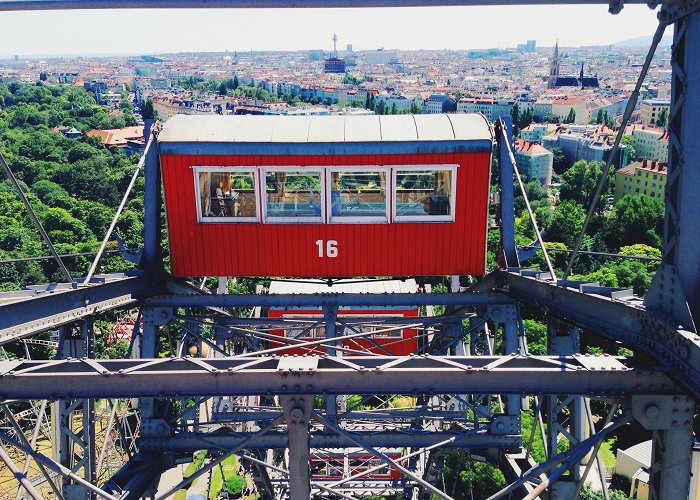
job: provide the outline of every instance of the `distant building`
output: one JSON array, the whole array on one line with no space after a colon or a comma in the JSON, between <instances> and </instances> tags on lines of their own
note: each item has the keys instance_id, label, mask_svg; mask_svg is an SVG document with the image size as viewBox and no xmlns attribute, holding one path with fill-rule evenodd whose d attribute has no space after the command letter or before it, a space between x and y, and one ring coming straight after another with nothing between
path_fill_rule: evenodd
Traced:
<instances>
[{"instance_id":1,"label":"distant building","mask_svg":"<svg viewBox=\"0 0 700 500\"><path fill-rule=\"evenodd\" d=\"M456 109L457 113L483 113L489 121L494 121L503 116L510 116L512 110L514 105L514 101L510 100L489 99L479 98L461 98L456 105ZM523 107L520 111L524 111ZM519 103L521 106L523 103Z\"/></svg>"},{"instance_id":2,"label":"distant building","mask_svg":"<svg viewBox=\"0 0 700 500\"><path fill-rule=\"evenodd\" d=\"M237 99L230 97L216 97L208 100L200 99L195 99L191 97L182 97L165 96L163 97L154 97L152 100L155 112L160 120L164 122L178 114L196 115L209 114L233 114Z\"/></svg>"},{"instance_id":3,"label":"distant building","mask_svg":"<svg viewBox=\"0 0 700 500\"><path fill-rule=\"evenodd\" d=\"M102 130L96 129L90 130L87 134L88 137L98 136L102 141L104 145L123 149L129 154L144 149L144 126L133 126L120 129L112 129Z\"/></svg>"},{"instance_id":4,"label":"distant building","mask_svg":"<svg viewBox=\"0 0 700 500\"><path fill-rule=\"evenodd\" d=\"M621 477L629 481L631 485L630 492L631 498L635 498L641 500L649 498L649 473L651 469L652 461L652 441L648 440L637 444L626 449L618 449L616 456L616 462L615 473Z\"/></svg>"},{"instance_id":5,"label":"distant building","mask_svg":"<svg viewBox=\"0 0 700 500\"><path fill-rule=\"evenodd\" d=\"M527 42L523 44L518 44L515 49L519 52L523 52L532 53L536 52L536 41L534 40L528 40Z\"/></svg>"},{"instance_id":6,"label":"distant building","mask_svg":"<svg viewBox=\"0 0 700 500\"><path fill-rule=\"evenodd\" d=\"M559 77L560 65L558 49L558 39L557 41L554 50L553 56L550 62L550 67L548 83L548 88L555 88L558 77Z\"/></svg>"},{"instance_id":7,"label":"distant building","mask_svg":"<svg viewBox=\"0 0 700 500\"><path fill-rule=\"evenodd\" d=\"M324 60L324 73L345 73L346 69L346 65L344 60L336 57L330 57Z\"/></svg>"},{"instance_id":8,"label":"distant building","mask_svg":"<svg viewBox=\"0 0 700 500\"><path fill-rule=\"evenodd\" d=\"M387 109L392 109L395 107L397 113L400 114L403 112L410 112L412 105L416 104L422 111L423 103L422 98L418 97L418 99L411 99L405 96L397 94L388 95L382 94L377 94L375 102L378 106L380 102L384 102ZM421 104L417 104L419 100Z\"/></svg>"},{"instance_id":9,"label":"distant building","mask_svg":"<svg viewBox=\"0 0 700 500\"><path fill-rule=\"evenodd\" d=\"M388 50L380 49L375 51L369 51L364 53L364 58L367 64L372 65L385 64L383 65L392 64L398 64L398 52L395 50Z\"/></svg>"},{"instance_id":10,"label":"distant building","mask_svg":"<svg viewBox=\"0 0 700 500\"><path fill-rule=\"evenodd\" d=\"M614 197L616 202L626 195L645 195L653 197L663 198L667 174L667 163L647 160L642 160L628 165L615 173L615 186Z\"/></svg>"},{"instance_id":11,"label":"distant building","mask_svg":"<svg viewBox=\"0 0 700 500\"><path fill-rule=\"evenodd\" d=\"M454 112L456 109L455 101L449 96L444 94L433 94L427 99L425 106L425 114L434 114Z\"/></svg>"},{"instance_id":12,"label":"distant building","mask_svg":"<svg viewBox=\"0 0 700 500\"><path fill-rule=\"evenodd\" d=\"M521 130L519 134L520 138L526 141L537 142L541 142L543 137L553 132L557 129L557 125L553 124L537 124L533 123L524 129Z\"/></svg>"},{"instance_id":13,"label":"distant building","mask_svg":"<svg viewBox=\"0 0 700 500\"><path fill-rule=\"evenodd\" d=\"M72 139L76 139L83 135L81 132L73 127L69 127L63 126L65 127L55 127L52 131L60 133L67 138Z\"/></svg>"},{"instance_id":14,"label":"distant building","mask_svg":"<svg viewBox=\"0 0 700 500\"><path fill-rule=\"evenodd\" d=\"M560 75L560 64L558 48L558 42L557 40L552 58L550 62L550 69L548 83L548 88L571 87L590 87L597 88L600 86L597 76L584 76L584 64L582 63L579 75Z\"/></svg>"},{"instance_id":15,"label":"distant building","mask_svg":"<svg viewBox=\"0 0 700 500\"><path fill-rule=\"evenodd\" d=\"M667 114L670 110L670 100L656 99L644 99L640 104L640 121L645 124L656 124L662 110L666 109Z\"/></svg>"},{"instance_id":16,"label":"distant building","mask_svg":"<svg viewBox=\"0 0 700 500\"><path fill-rule=\"evenodd\" d=\"M632 125L627 127L626 134L632 137L633 145L636 157L655 161L668 162L668 132L666 129L653 127L648 125Z\"/></svg>"},{"instance_id":17,"label":"distant building","mask_svg":"<svg viewBox=\"0 0 700 500\"><path fill-rule=\"evenodd\" d=\"M518 168L521 174L529 179L535 179L539 180L543 187L547 187L551 185L553 165L553 154L538 143L520 139L516 139L516 148L514 154Z\"/></svg>"},{"instance_id":18,"label":"distant building","mask_svg":"<svg viewBox=\"0 0 700 500\"><path fill-rule=\"evenodd\" d=\"M97 104L102 104L103 100L102 96L107 92L108 86L106 82L93 80L93 81L84 83L84 88L88 91L94 93Z\"/></svg>"},{"instance_id":19,"label":"distant building","mask_svg":"<svg viewBox=\"0 0 700 500\"><path fill-rule=\"evenodd\" d=\"M610 154L614 141L614 132L609 128L603 125L558 125L553 133L542 137L542 146L548 149L555 147L560 147L570 164L580 160L593 161L606 161ZM624 144L620 144L617 154L612 163L616 170L627 165L627 149Z\"/></svg>"}]
</instances>

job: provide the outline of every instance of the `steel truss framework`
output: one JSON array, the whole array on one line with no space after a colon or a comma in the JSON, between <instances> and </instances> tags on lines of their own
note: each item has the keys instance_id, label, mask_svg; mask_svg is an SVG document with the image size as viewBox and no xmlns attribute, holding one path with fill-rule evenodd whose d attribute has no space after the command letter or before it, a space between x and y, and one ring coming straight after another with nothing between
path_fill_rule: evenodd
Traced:
<instances>
[{"instance_id":1,"label":"steel truss framework","mask_svg":"<svg viewBox=\"0 0 700 500\"><path fill-rule=\"evenodd\" d=\"M651 498L680 499L688 496L694 398L700 395L700 338L695 333L700 293L699 235L692 226L700 215L694 194L700 192L700 144L692 138L700 109L700 54L686 48L700 46L700 17L697 0L663 2L660 19L675 23L669 169L664 261L645 301L624 290L604 288L595 283L556 280L551 274L521 268L515 247L512 178L516 170L507 153L508 123L500 127L502 268L467 290L444 294L370 295L228 295L225 277L213 291L173 280L163 270L160 254L160 178L156 140L145 159L145 243L138 272L98 276L65 284L38 285L19 292L0 293L0 344L21 340L46 330L59 330L56 359L0 361L0 396L5 417L0 428L0 458L19 480L18 494L38 498L51 489L57 498L165 498L218 467L234 453L263 498L353 497L368 494L397 494L409 498L451 497L441 466L452 449L466 450L499 464L511 484L493 498L515 494L534 498L547 488L558 498L574 498L594 465L602 438L633 418L654 433L654 464L651 470ZM81 8L222 7L315 7L502 4L526 3L519 1L317 1L119 2L52 0L0 0L0 10ZM136 359L94 360L94 316L104 311L139 306L129 350ZM530 356L519 312L520 302L548 310L549 356ZM579 355L579 328L605 335L649 356L628 359ZM416 356L394 357L377 345L365 348L356 339L372 340L371 334L391 334L406 328L417 329L420 348ZM340 306L424 306L428 315L418 318L339 318ZM157 484L163 472L200 450L208 450L210 459L201 470L178 484ZM240 313L272 306L319 307L324 317L312 320L271 319ZM613 406L605 422L594 424L588 398L602 398ZM543 436L547 462L536 465L530 451L535 434ZM521 436L520 411L531 406L535 419L530 435ZM53 457L43 455L36 441L43 431L54 443ZM160 358L159 336L168 336L174 357ZM321 356L283 356L289 348L326 352ZM527 4L608 3L603 1L528 0ZM325 337L309 341L303 334L323 324ZM45 426L48 403L52 401L53 429ZM569 441L569 450L556 454L560 440ZM429 314L436 305L446 306L444 315ZM20 424L23 413L31 416L33 425ZM613 1L609 10L619 12L623 2Z\"/></svg>"}]
</instances>

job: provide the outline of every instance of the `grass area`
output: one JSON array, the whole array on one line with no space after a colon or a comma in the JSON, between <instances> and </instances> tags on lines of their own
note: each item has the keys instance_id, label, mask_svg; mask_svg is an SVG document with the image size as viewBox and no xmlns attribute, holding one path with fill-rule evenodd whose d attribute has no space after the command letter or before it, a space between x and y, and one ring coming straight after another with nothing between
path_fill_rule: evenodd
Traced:
<instances>
[{"instance_id":1,"label":"grass area","mask_svg":"<svg viewBox=\"0 0 700 500\"><path fill-rule=\"evenodd\" d=\"M223 489L225 480L238 475L238 459L236 455L231 455L222 462L219 466L215 467L212 473L208 497L210 499L216 499Z\"/></svg>"},{"instance_id":2,"label":"grass area","mask_svg":"<svg viewBox=\"0 0 700 500\"><path fill-rule=\"evenodd\" d=\"M615 455L612 450L612 445L616 438L611 438L603 441L603 442L600 448L600 454L604 464L607 468L615 467L616 463L616 459Z\"/></svg>"},{"instance_id":3,"label":"grass area","mask_svg":"<svg viewBox=\"0 0 700 500\"><path fill-rule=\"evenodd\" d=\"M204 460L206 459L207 451L200 451L195 453L193 462L188 465L183 474L183 479L189 477L202 468ZM186 500L187 496L187 488L184 488L177 491L174 496L174 500Z\"/></svg>"}]
</instances>

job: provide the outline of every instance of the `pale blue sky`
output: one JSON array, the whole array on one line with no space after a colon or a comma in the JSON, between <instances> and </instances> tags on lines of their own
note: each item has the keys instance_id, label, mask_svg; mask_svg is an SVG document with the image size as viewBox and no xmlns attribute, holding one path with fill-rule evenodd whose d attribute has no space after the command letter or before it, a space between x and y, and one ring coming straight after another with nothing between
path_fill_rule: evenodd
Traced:
<instances>
[{"instance_id":1,"label":"pale blue sky","mask_svg":"<svg viewBox=\"0 0 700 500\"><path fill-rule=\"evenodd\" d=\"M0 56L56 54L99 54L108 53L135 54L192 51L290 50L320 48L326 50L332 48L331 35L338 33L340 49L351 43L355 50L386 48L411 49L461 49L495 47L511 47L528 39L536 39L539 46L551 46L557 37L563 46L602 45L637 36L653 34L656 24L656 14L643 5L628 5L618 17L608 14L606 5L590 6L470 7L433 7L429 8L232 10L209 9L193 10L131 10L0 12Z\"/></svg>"}]
</instances>

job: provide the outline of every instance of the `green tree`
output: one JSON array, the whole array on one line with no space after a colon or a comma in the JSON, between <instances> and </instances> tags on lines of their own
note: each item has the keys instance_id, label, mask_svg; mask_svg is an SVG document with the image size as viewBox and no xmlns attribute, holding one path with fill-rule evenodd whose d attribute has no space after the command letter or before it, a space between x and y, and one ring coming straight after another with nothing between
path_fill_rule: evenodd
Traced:
<instances>
[{"instance_id":1,"label":"green tree","mask_svg":"<svg viewBox=\"0 0 700 500\"><path fill-rule=\"evenodd\" d=\"M575 123L576 117L575 109L571 108L567 116L564 121L564 123Z\"/></svg>"},{"instance_id":2,"label":"green tree","mask_svg":"<svg viewBox=\"0 0 700 500\"><path fill-rule=\"evenodd\" d=\"M668 126L668 108L664 107L663 107L659 113L656 122L657 125L664 128Z\"/></svg>"},{"instance_id":3,"label":"green tree","mask_svg":"<svg viewBox=\"0 0 700 500\"><path fill-rule=\"evenodd\" d=\"M239 476L235 476L228 478L225 482L225 488L227 493L233 495L241 495L245 486L246 482L244 477Z\"/></svg>"},{"instance_id":4,"label":"green tree","mask_svg":"<svg viewBox=\"0 0 700 500\"><path fill-rule=\"evenodd\" d=\"M142 103L141 110L141 115L144 120L155 119L155 112L153 103L150 97Z\"/></svg>"},{"instance_id":5,"label":"green tree","mask_svg":"<svg viewBox=\"0 0 700 500\"><path fill-rule=\"evenodd\" d=\"M598 180L605 166L603 162L579 160L570 168L561 175L560 197L564 200L572 200L588 208L592 202ZM606 200L611 188L611 183L609 179L602 191L599 200L599 205Z\"/></svg>"},{"instance_id":6,"label":"green tree","mask_svg":"<svg viewBox=\"0 0 700 500\"><path fill-rule=\"evenodd\" d=\"M133 109L133 106L131 101L126 97L125 97L120 100L119 107L119 109L124 113L132 113Z\"/></svg>"},{"instance_id":7,"label":"green tree","mask_svg":"<svg viewBox=\"0 0 700 500\"><path fill-rule=\"evenodd\" d=\"M239 88L239 80L237 76L238 75L234 75L232 89L235 90Z\"/></svg>"},{"instance_id":8,"label":"green tree","mask_svg":"<svg viewBox=\"0 0 700 500\"><path fill-rule=\"evenodd\" d=\"M640 243L657 248L661 247L663 235L664 203L660 198L641 195L626 195L616 203L612 212L605 220L604 224L605 240L608 247L615 248Z\"/></svg>"},{"instance_id":9,"label":"green tree","mask_svg":"<svg viewBox=\"0 0 700 500\"><path fill-rule=\"evenodd\" d=\"M579 498L579 500L604 500L603 492L598 490L594 490L589 486L587 485L582 488ZM614 488L609 491L609 500L630 500L630 498L623 492Z\"/></svg>"},{"instance_id":10,"label":"green tree","mask_svg":"<svg viewBox=\"0 0 700 500\"><path fill-rule=\"evenodd\" d=\"M547 327L545 323L530 319L524 319L523 324L528 344L528 353L535 355L546 355L548 350L547 347Z\"/></svg>"},{"instance_id":11,"label":"green tree","mask_svg":"<svg viewBox=\"0 0 700 500\"><path fill-rule=\"evenodd\" d=\"M532 108L527 107L523 113L520 116L518 120L518 126L521 130L527 128L534 120Z\"/></svg>"},{"instance_id":12,"label":"green tree","mask_svg":"<svg viewBox=\"0 0 700 500\"><path fill-rule=\"evenodd\" d=\"M627 164L634 162L636 159L636 151L633 144L633 139L631 136L623 135L620 142L626 146L627 156Z\"/></svg>"},{"instance_id":13,"label":"green tree","mask_svg":"<svg viewBox=\"0 0 700 500\"><path fill-rule=\"evenodd\" d=\"M547 240L557 242L563 243L568 247L573 246L582 228L586 213L582 206L571 200L567 200L559 203L555 210L549 230L547 233Z\"/></svg>"},{"instance_id":14,"label":"green tree","mask_svg":"<svg viewBox=\"0 0 700 500\"><path fill-rule=\"evenodd\" d=\"M604 113L603 119L603 123L607 126L612 129L615 129L616 124L615 123L614 117L611 115L606 111Z\"/></svg>"},{"instance_id":15,"label":"green tree","mask_svg":"<svg viewBox=\"0 0 700 500\"><path fill-rule=\"evenodd\" d=\"M554 147L549 150L553 155L553 168L554 172L560 175L564 173L568 167L568 162L562 148L558 147Z\"/></svg>"},{"instance_id":16,"label":"green tree","mask_svg":"<svg viewBox=\"0 0 700 500\"><path fill-rule=\"evenodd\" d=\"M596 124L602 124L603 122L603 110L604 109L600 108L597 113L595 121Z\"/></svg>"},{"instance_id":17,"label":"green tree","mask_svg":"<svg viewBox=\"0 0 700 500\"><path fill-rule=\"evenodd\" d=\"M397 113L397 108L396 103L392 103L391 109L391 113L389 114L396 115Z\"/></svg>"},{"instance_id":18,"label":"green tree","mask_svg":"<svg viewBox=\"0 0 700 500\"><path fill-rule=\"evenodd\" d=\"M519 133L520 112L518 103L516 102L511 109L511 117L513 128L513 133L516 138Z\"/></svg>"},{"instance_id":19,"label":"green tree","mask_svg":"<svg viewBox=\"0 0 700 500\"><path fill-rule=\"evenodd\" d=\"M94 240L94 236L85 223L73 217L69 212L62 208L50 208L44 212L42 219L42 223L49 236L54 243L67 243L82 242Z\"/></svg>"},{"instance_id":20,"label":"green tree","mask_svg":"<svg viewBox=\"0 0 700 500\"><path fill-rule=\"evenodd\" d=\"M218 94L221 96L226 96L228 93L228 89L225 83L223 81L219 86L218 90Z\"/></svg>"}]
</instances>

